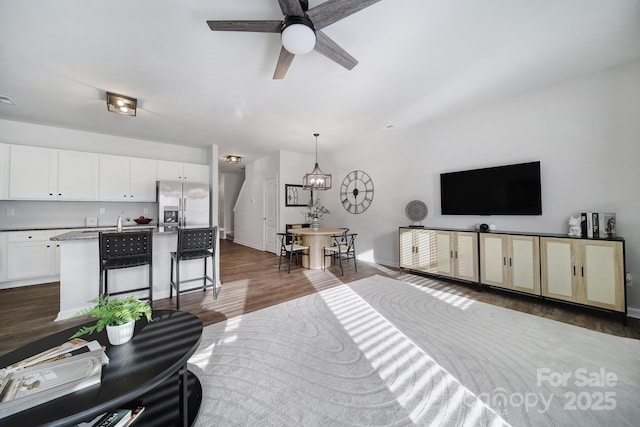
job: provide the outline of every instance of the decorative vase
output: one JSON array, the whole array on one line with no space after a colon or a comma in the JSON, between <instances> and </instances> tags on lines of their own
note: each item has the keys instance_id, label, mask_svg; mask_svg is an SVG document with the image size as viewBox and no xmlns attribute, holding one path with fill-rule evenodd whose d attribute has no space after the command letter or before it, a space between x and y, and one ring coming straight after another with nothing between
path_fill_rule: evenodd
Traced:
<instances>
[{"instance_id":1,"label":"decorative vase","mask_svg":"<svg viewBox=\"0 0 640 427\"><path fill-rule=\"evenodd\" d=\"M313 230L318 230L319 228L319 223L317 219L315 219L313 220L311 225Z\"/></svg>"},{"instance_id":2,"label":"decorative vase","mask_svg":"<svg viewBox=\"0 0 640 427\"><path fill-rule=\"evenodd\" d=\"M113 345L120 345L130 341L134 334L134 330L135 322L132 321L122 325L110 326L109 324L106 328L109 342Z\"/></svg>"}]
</instances>

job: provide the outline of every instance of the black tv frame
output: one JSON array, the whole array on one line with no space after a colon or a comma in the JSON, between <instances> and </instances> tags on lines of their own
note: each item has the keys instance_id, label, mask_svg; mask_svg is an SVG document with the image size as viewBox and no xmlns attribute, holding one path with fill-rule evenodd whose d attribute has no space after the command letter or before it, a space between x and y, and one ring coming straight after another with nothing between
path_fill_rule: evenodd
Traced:
<instances>
[{"instance_id":1,"label":"black tv frame","mask_svg":"<svg viewBox=\"0 0 640 427\"><path fill-rule=\"evenodd\" d=\"M441 215L542 215L542 198L540 168L540 161L530 162L444 173L440 173L441 207Z\"/></svg>"}]
</instances>

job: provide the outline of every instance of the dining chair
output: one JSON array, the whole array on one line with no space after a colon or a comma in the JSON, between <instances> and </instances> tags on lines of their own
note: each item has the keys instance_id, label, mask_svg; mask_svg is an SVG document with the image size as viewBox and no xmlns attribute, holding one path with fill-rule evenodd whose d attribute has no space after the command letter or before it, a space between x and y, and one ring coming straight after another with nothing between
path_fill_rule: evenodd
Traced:
<instances>
[{"instance_id":1,"label":"dining chair","mask_svg":"<svg viewBox=\"0 0 640 427\"><path fill-rule=\"evenodd\" d=\"M338 260L342 275L344 275L343 260L346 262L353 258L355 271L357 272L357 267L355 249L355 240L357 233L348 234L346 231L340 234L335 234L331 236L331 246L325 246L323 249L323 270L326 270L326 258L331 257L333 261Z\"/></svg>"},{"instance_id":2,"label":"dining chair","mask_svg":"<svg viewBox=\"0 0 640 427\"><path fill-rule=\"evenodd\" d=\"M305 250L307 256L309 253L309 246L304 246L299 243L290 233L276 233L280 241L280 247L279 268L280 271L281 267L281 262L283 257L288 259L288 273L290 273L293 255L295 252L296 258L296 264L300 264L299 259L299 255L304 254Z\"/></svg>"},{"instance_id":3,"label":"dining chair","mask_svg":"<svg viewBox=\"0 0 640 427\"><path fill-rule=\"evenodd\" d=\"M148 290L148 299L151 306L153 302L152 261L153 257L152 252L153 243L152 238L152 229L147 230L119 232L99 232L99 252L100 264L99 287L99 296L107 295L111 296ZM115 292L109 292L108 272L112 270L138 267L147 266L148 270L148 277L146 285Z\"/></svg>"},{"instance_id":4,"label":"dining chair","mask_svg":"<svg viewBox=\"0 0 640 427\"><path fill-rule=\"evenodd\" d=\"M170 298L172 298L174 287L176 291L176 309L180 310L180 294L200 289L204 292L208 288L213 288L213 300L217 299L219 288L216 284L215 277L215 262L214 264L217 236L217 227L201 227L199 228L179 228L176 251L170 253L171 258L170 273ZM195 278L183 280L180 274L180 264L189 261L203 259L204 267L203 275ZM181 284L202 280L202 286L185 289L181 289ZM207 266L209 257L211 260L211 277L207 273ZM174 277L174 263L175 265L175 280Z\"/></svg>"}]
</instances>

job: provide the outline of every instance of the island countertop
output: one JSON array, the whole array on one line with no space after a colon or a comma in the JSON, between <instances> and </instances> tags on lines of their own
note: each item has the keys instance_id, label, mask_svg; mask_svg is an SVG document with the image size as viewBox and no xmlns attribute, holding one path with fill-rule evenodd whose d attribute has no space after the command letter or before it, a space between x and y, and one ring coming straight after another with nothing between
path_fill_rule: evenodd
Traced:
<instances>
[{"instance_id":1,"label":"island countertop","mask_svg":"<svg viewBox=\"0 0 640 427\"><path fill-rule=\"evenodd\" d=\"M80 240L89 239L97 239L100 232L115 232L117 228L113 227L102 229L79 230L75 230L60 234L52 237L50 240L55 241ZM137 231L144 229L153 229L153 234L168 233L177 233L178 228L174 226L161 227L153 226L131 226L129 227L125 227L122 232Z\"/></svg>"}]
</instances>

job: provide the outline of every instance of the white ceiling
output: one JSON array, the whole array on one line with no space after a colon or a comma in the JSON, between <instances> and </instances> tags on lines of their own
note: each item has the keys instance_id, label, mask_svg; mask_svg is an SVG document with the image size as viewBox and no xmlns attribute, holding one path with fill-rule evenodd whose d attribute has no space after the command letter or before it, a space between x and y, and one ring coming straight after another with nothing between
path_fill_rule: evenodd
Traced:
<instances>
[{"instance_id":1,"label":"white ceiling","mask_svg":"<svg viewBox=\"0 0 640 427\"><path fill-rule=\"evenodd\" d=\"M224 19L283 19L277 0L121 0L99 1L73 0L0 0L0 94L14 99L16 106L0 104L0 118L198 147L218 144L220 155L237 154L250 161L281 149L313 154L315 132L320 132L319 150L335 150L345 143L363 143L380 135L388 125L405 130L429 120L610 66L640 58L640 0L385 0L325 28L324 32L360 62L351 72L315 52L295 58L284 80L271 80L281 44L278 34L210 31L205 21ZM139 99L138 116L133 118L106 112L105 91L128 95ZM310 0L310 8L323 2Z\"/></svg>"}]
</instances>

